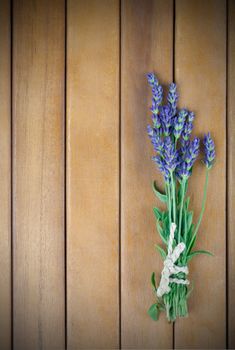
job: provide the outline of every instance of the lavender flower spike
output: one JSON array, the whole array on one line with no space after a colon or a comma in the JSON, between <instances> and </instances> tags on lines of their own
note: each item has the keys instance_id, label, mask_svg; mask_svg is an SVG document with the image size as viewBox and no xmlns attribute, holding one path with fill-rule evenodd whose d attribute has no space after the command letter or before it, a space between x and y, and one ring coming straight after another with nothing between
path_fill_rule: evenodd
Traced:
<instances>
[{"instance_id":1,"label":"lavender flower spike","mask_svg":"<svg viewBox=\"0 0 235 350\"><path fill-rule=\"evenodd\" d=\"M155 73L148 73L147 75L147 79L150 86L153 88L159 85L159 84L158 80L154 74Z\"/></svg>"},{"instance_id":2,"label":"lavender flower spike","mask_svg":"<svg viewBox=\"0 0 235 350\"><path fill-rule=\"evenodd\" d=\"M165 181L168 183L169 183L170 179L170 173L168 169L167 168L165 160L160 156L158 154L157 156L153 156L152 159L157 165L160 171L164 176Z\"/></svg>"},{"instance_id":3,"label":"lavender flower spike","mask_svg":"<svg viewBox=\"0 0 235 350\"><path fill-rule=\"evenodd\" d=\"M177 140L180 137L184 127L184 122L185 124L186 117L188 113L186 109L181 109L175 119L174 128L174 135Z\"/></svg>"},{"instance_id":4,"label":"lavender flower spike","mask_svg":"<svg viewBox=\"0 0 235 350\"><path fill-rule=\"evenodd\" d=\"M147 77L149 84L152 88L152 105L150 109L155 117L158 113L158 108L161 103L162 103L163 97L163 89L161 85L159 84L158 80L154 74L155 73L149 73L148 72Z\"/></svg>"},{"instance_id":5,"label":"lavender flower spike","mask_svg":"<svg viewBox=\"0 0 235 350\"><path fill-rule=\"evenodd\" d=\"M205 134L203 142L204 144L205 150L205 154L204 163L205 163L207 168L210 169L212 166L214 162L215 156L215 145L213 140L211 137L210 133L206 133L208 134Z\"/></svg>"},{"instance_id":6,"label":"lavender flower spike","mask_svg":"<svg viewBox=\"0 0 235 350\"><path fill-rule=\"evenodd\" d=\"M164 147L164 158L166 166L166 168L169 172L173 172L175 169L178 163L178 152L175 148L174 144L173 144L170 136L168 136L165 138Z\"/></svg>"},{"instance_id":7,"label":"lavender flower spike","mask_svg":"<svg viewBox=\"0 0 235 350\"><path fill-rule=\"evenodd\" d=\"M184 127L184 129L182 133L182 137L184 141L185 141L189 140L193 129L193 123L188 121L186 121Z\"/></svg>"},{"instance_id":8,"label":"lavender flower spike","mask_svg":"<svg viewBox=\"0 0 235 350\"><path fill-rule=\"evenodd\" d=\"M169 91L167 99L169 104L171 106L173 117L176 114L177 108L178 95L177 91L177 87L175 83L171 83L169 87Z\"/></svg>"},{"instance_id":9,"label":"lavender flower spike","mask_svg":"<svg viewBox=\"0 0 235 350\"><path fill-rule=\"evenodd\" d=\"M170 134L170 129L174 122L173 117L172 110L170 106L169 105L159 106L159 115L162 123L163 131L165 136L169 136Z\"/></svg>"},{"instance_id":10,"label":"lavender flower spike","mask_svg":"<svg viewBox=\"0 0 235 350\"><path fill-rule=\"evenodd\" d=\"M163 141L157 132L155 128L154 130L149 124L147 127L148 136L150 137L150 138L154 148L154 150L162 155L164 148L164 143Z\"/></svg>"}]
</instances>

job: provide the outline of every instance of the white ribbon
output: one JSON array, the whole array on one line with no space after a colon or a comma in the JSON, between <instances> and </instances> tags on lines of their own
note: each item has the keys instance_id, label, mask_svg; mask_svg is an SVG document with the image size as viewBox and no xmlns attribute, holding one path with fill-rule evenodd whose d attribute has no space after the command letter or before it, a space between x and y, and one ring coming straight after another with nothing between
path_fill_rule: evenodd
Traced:
<instances>
[{"instance_id":1,"label":"white ribbon","mask_svg":"<svg viewBox=\"0 0 235 350\"><path fill-rule=\"evenodd\" d=\"M177 278L173 278L169 277L173 274L176 274L180 272L182 272L186 274L188 274L188 268L187 266L183 266L179 267L180 266L175 265L175 263L181 254L185 249L185 244L182 242L180 243L173 249L174 234L176 229L176 224L172 222L170 229L170 233L168 245L168 253L166 258L164 262L164 267L161 274L161 278L159 286L157 290L157 297L161 297L172 289L169 287L169 283L172 283L188 285L190 281L186 280Z\"/></svg>"}]
</instances>

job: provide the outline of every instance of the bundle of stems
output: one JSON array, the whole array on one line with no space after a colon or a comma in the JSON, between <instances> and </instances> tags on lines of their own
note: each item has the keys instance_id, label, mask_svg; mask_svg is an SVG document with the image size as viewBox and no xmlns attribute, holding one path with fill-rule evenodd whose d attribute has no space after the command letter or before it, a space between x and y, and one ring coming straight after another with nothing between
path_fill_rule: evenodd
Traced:
<instances>
[{"instance_id":1,"label":"bundle of stems","mask_svg":"<svg viewBox=\"0 0 235 350\"><path fill-rule=\"evenodd\" d=\"M187 194L188 184L195 162L199 155L200 151L200 139L196 137L192 138L191 136L193 128L194 114L186 109L177 109L178 96L176 84L170 84L167 99L167 103L163 105L163 89L156 77L152 72L147 75L149 84L152 88L152 106L151 106L153 126L148 125L148 133L156 153L153 159L164 177L165 189L164 194L158 190L156 182L153 183L153 190L157 198L165 204L165 210L163 211L156 207L153 209L157 224L157 229L164 246L156 245L156 249L160 254L164 261L164 265L159 286L157 288L155 273L152 274L151 281L154 292L156 295L156 302L149 308L148 313L152 319L157 320L159 316L159 311L165 311L167 318L170 322L174 322L177 317L184 317L188 315L188 310L187 301L192 289L189 285L187 278L188 269L187 264L193 257L199 254L213 255L205 250L194 250L195 243L204 212L205 208L209 174L215 159L215 145L209 133L205 134L203 142L204 146L204 157L203 162L206 167L206 174L200 215L196 223L193 222L193 212L189 208L190 197ZM174 230L171 243L170 233L174 224Z\"/></svg>"}]
</instances>

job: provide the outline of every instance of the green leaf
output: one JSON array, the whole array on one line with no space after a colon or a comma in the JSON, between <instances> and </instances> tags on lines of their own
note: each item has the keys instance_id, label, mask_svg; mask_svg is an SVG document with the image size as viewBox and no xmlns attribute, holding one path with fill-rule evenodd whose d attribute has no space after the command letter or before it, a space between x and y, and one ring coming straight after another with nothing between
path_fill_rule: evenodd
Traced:
<instances>
[{"instance_id":1,"label":"green leaf","mask_svg":"<svg viewBox=\"0 0 235 350\"><path fill-rule=\"evenodd\" d=\"M162 228L158 222L157 221L157 226L158 232L163 242L167 245L168 243L166 238L164 234L164 232Z\"/></svg>"},{"instance_id":2,"label":"green leaf","mask_svg":"<svg viewBox=\"0 0 235 350\"><path fill-rule=\"evenodd\" d=\"M194 226L193 223L189 231L188 236L190 240L190 244L189 242L187 249L186 254L187 256L191 251L195 243L196 239L197 236L193 233L194 230Z\"/></svg>"},{"instance_id":3,"label":"green leaf","mask_svg":"<svg viewBox=\"0 0 235 350\"><path fill-rule=\"evenodd\" d=\"M163 211L162 214L162 221L165 222L167 220L169 220L169 215L168 211Z\"/></svg>"},{"instance_id":4,"label":"green leaf","mask_svg":"<svg viewBox=\"0 0 235 350\"><path fill-rule=\"evenodd\" d=\"M159 316L159 311L158 306L156 303L152 305L151 306L148 311L148 315L155 321L157 321Z\"/></svg>"},{"instance_id":5,"label":"green leaf","mask_svg":"<svg viewBox=\"0 0 235 350\"><path fill-rule=\"evenodd\" d=\"M154 194L156 195L159 200L165 203L167 203L167 195L162 193L157 190L156 182L154 181L152 186Z\"/></svg>"},{"instance_id":6,"label":"green leaf","mask_svg":"<svg viewBox=\"0 0 235 350\"><path fill-rule=\"evenodd\" d=\"M193 223L192 223L190 227L188 227L187 234L187 246L190 241L191 241L193 234L195 226Z\"/></svg>"},{"instance_id":7,"label":"green leaf","mask_svg":"<svg viewBox=\"0 0 235 350\"><path fill-rule=\"evenodd\" d=\"M185 195L187 193L188 187L188 179L185 184Z\"/></svg>"},{"instance_id":8,"label":"green leaf","mask_svg":"<svg viewBox=\"0 0 235 350\"><path fill-rule=\"evenodd\" d=\"M153 272L151 276L151 283L155 291L157 288L156 287L155 276L155 272Z\"/></svg>"},{"instance_id":9,"label":"green leaf","mask_svg":"<svg viewBox=\"0 0 235 350\"><path fill-rule=\"evenodd\" d=\"M182 189L180 185L177 193L177 203L180 204L181 203L182 193Z\"/></svg>"},{"instance_id":10,"label":"green leaf","mask_svg":"<svg viewBox=\"0 0 235 350\"><path fill-rule=\"evenodd\" d=\"M158 221L162 221L163 216L163 212L158 209L159 208L154 207L153 210L155 216Z\"/></svg>"},{"instance_id":11,"label":"green leaf","mask_svg":"<svg viewBox=\"0 0 235 350\"><path fill-rule=\"evenodd\" d=\"M193 257L194 256L201 254L205 254L211 256L213 256L213 254L208 251L204 250L197 250L199 251L194 251L190 253L187 257L187 261L191 260Z\"/></svg>"},{"instance_id":12,"label":"green leaf","mask_svg":"<svg viewBox=\"0 0 235 350\"><path fill-rule=\"evenodd\" d=\"M169 216L168 212L164 212L167 214L163 216L163 221L162 219L163 223L163 227L166 232L170 231L169 230Z\"/></svg>"},{"instance_id":13,"label":"green leaf","mask_svg":"<svg viewBox=\"0 0 235 350\"><path fill-rule=\"evenodd\" d=\"M193 211L190 211L187 216L187 227L191 227L193 218Z\"/></svg>"},{"instance_id":14,"label":"green leaf","mask_svg":"<svg viewBox=\"0 0 235 350\"><path fill-rule=\"evenodd\" d=\"M184 231L183 229L184 234L184 238L187 239L188 232L187 217L187 212L186 208L183 208L183 214L184 222L183 220L184 224Z\"/></svg>"},{"instance_id":15,"label":"green leaf","mask_svg":"<svg viewBox=\"0 0 235 350\"><path fill-rule=\"evenodd\" d=\"M156 244L155 246L156 250L160 253L161 256L165 261L167 254L164 249L160 247L160 246Z\"/></svg>"},{"instance_id":16,"label":"green leaf","mask_svg":"<svg viewBox=\"0 0 235 350\"><path fill-rule=\"evenodd\" d=\"M188 197L185 202L185 207L187 211L188 211L190 199L190 197Z\"/></svg>"}]
</instances>

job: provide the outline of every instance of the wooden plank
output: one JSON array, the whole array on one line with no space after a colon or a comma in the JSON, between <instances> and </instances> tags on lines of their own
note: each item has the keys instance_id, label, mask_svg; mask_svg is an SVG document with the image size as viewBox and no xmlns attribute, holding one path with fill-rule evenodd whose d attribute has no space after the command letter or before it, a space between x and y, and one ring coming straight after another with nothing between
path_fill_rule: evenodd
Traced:
<instances>
[{"instance_id":1,"label":"wooden plank","mask_svg":"<svg viewBox=\"0 0 235 350\"><path fill-rule=\"evenodd\" d=\"M1 101L0 108L0 172L0 194L1 192L0 209L1 216L0 219L0 264L1 268L0 279L0 337L0 346L2 350L10 349L11 345L11 57L11 46L10 1L4 0L0 2L0 89L0 97Z\"/></svg>"},{"instance_id":2,"label":"wooden plank","mask_svg":"<svg viewBox=\"0 0 235 350\"><path fill-rule=\"evenodd\" d=\"M142 349L157 348L172 348L172 326L168 324L164 316L157 322L152 321L147 314L147 310L155 300L150 283L150 277L153 271L160 275L163 263L154 250L154 244L161 241L156 233L155 222L152 210L155 204L155 199L151 189L151 183L155 178L159 184L161 177L151 160L153 151L146 132L146 127L151 119L149 109L151 103L150 92L146 79L146 73L155 70L161 82L168 83L172 81L173 33L173 2L164 0L150 1L128 0L122 2L122 30L121 34L122 40L121 76L122 86L121 96L122 138L122 162L121 166L122 190L121 194L122 202L122 233L121 237L122 247L121 261L122 265L122 276L121 280L122 286L121 308L122 322L122 348Z\"/></svg>"},{"instance_id":3,"label":"wooden plank","mask_svg":"<svg viewBox=\"0 0 235 350\"><path fill-rule=\"evenodd\" d=\"M13 141L14 223L13 228L14 234L14 349L64 349L64 343L64 234L64 0L15 0L13 12L14 16L13 51Z\"/></svg>"},{"instance_id":4,"label":"wooden plank","mask_svg":"<svg viewBox=\"0 0 235 350\"><path fill-rule=\"evenodd\" d=\"M226 278L225 253L226 235L225 210L226 156L225 152L226 138L226 1L216 0L194 0L190 1L180 0L176 2L176 26L175 59L176 81L179 85L181 106L185 106L196 113L195 131L202 137L204 132L210 131L215 140L217 156L216 163L210 174L207 202L205 214L197 241L197 248L210 250L215 256L211 258L203 256L194 259L190 264L190 280L194 282L194 289L189 301L189 318L177 321L175 332L175 348L190 348L213 349L226 347ZM205 172L204 165L199 162L190 181L190 193L192 197L191 205L197 219L201 207L202 195L205 178Z\"/></svg>"},{"instance_id":5,"label":"wooden plank","mask_svg":"<svg viewBox=\"0 0 235 350\"><path fill-rule=\"evenodd\" d=\"M86 1L78 0L68 0L67 81L67 286L68 308L68 347L72 349L86 349L117 348L119 342L118 267L119 190L119 12L119 0Z\"/></svg>"},{"instance_id":6,"label":"wooden plank","mask_svg":"<svg viewBox=\"0 0 235 350\"><path fill-rule=\"evenodd\" d=\"M228 146L227 150L228 170L228 181L227 185L228 203L228 243L227 245L228 249L227 253L228 257L228 344L230 349L235 348L235 271L235 220L234 216L235 206L235 182L234 178L235 170L235 163L234 159L235 155L235 123L234 119L235 109L235 89L234 85L235 77L235 2L231 0L228 3L228 108L227 133L228 140L227 142Z\"/></svg>"}]
</instances>

